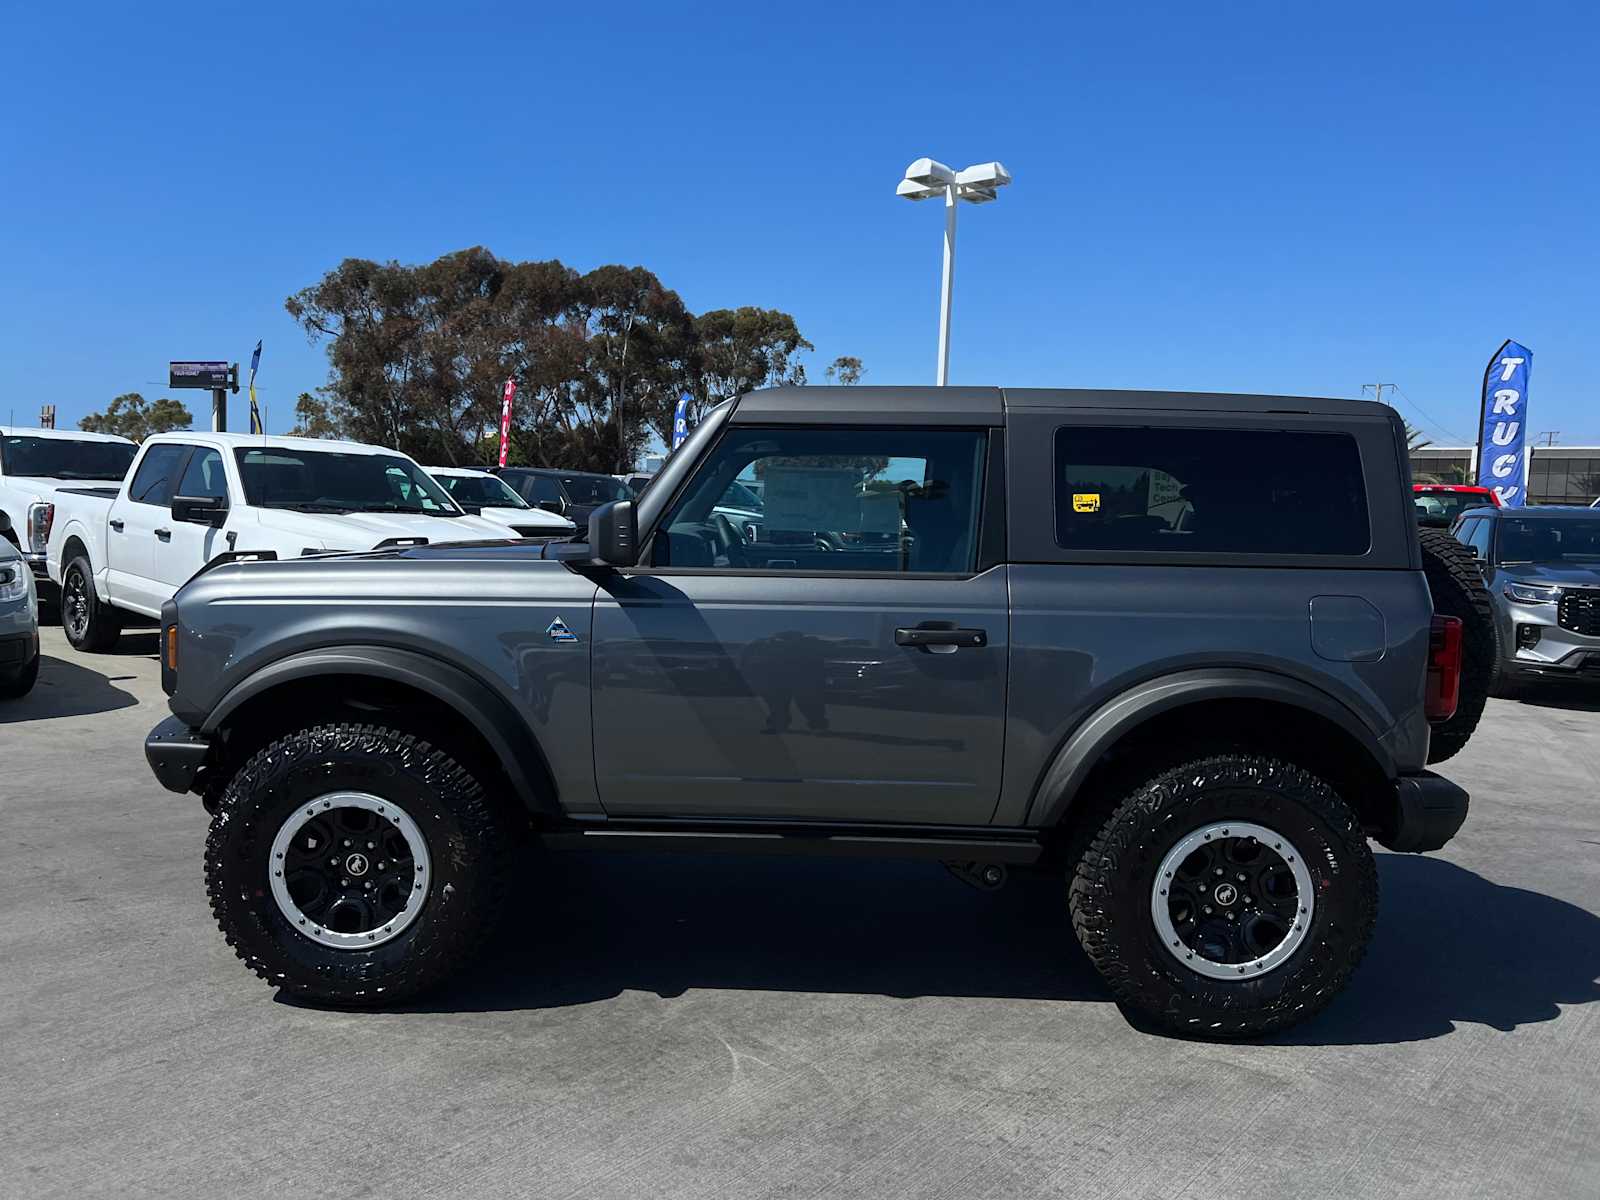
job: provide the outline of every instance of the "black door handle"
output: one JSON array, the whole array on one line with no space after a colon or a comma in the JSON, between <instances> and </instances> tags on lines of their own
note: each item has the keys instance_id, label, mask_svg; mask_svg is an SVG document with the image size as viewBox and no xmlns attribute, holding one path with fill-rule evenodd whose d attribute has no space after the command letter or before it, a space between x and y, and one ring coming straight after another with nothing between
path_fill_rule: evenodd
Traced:
<instances>
[{"instance_id":1,"label":"black door handle","mask_svg":"<svg viewBox=\"0 0 1600 1200\"><path fill-rule=\"evenodd\" d=\"M156 538L164 542L170 541L172 534L170 529L157 528L154 531Z\"/></svg>"},{"instance_id":2,"label":"black door handle","mask_svg":"<svg viewBox=\"0 0 1600 1200\"><path fill-rule=\"evenodd\" d=\"M121 519L111 519L107 523L111 529L119 533L123 531L125 522Z\"/></svg>"},{"instance_id":3,"label":"black door handle","mask_svg":"<svg viewBox=\"0 0 1600 1200\"><path fill-rule=\"evenodd\" d=\"M898 627L895 632L896 645L919 647L981 648L987 645L986 631L982 629L919 627Z\"/></svg>"}]
</instances>

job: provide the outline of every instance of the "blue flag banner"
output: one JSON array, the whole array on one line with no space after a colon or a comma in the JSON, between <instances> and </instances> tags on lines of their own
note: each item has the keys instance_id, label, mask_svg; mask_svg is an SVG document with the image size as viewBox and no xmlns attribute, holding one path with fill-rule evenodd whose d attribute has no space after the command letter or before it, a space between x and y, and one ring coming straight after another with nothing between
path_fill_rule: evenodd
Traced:
<instances>
[{"instance_id":1,"label":"blue flag banner","mask_svg":"<svg viewBox=\"0 0 1600 1200\"><path fill-rule=\"evenodd\" d=\"M262 343L259 339L251 358L248 382L248 392L250 411L250 432L254 435L264 435L264 427L257 403L255 384L256 375L262 351Z\"/></svg>"},{"instance_id":2,"label":"blue flag banner","mask_svg":"<svg viewBox=\"0 0 1600 1200\"><path fill-rule=\"evenodd\" d=\"M1527 468L1527 406L1532 354L1526 347L1508 339L1490 360L1484 377L1477 464L1477 483L1494 489L1503 506L1521 506L1525 504Z\"/></svg>"},{"instance_id":3,"label":"blue flag banner","mask_svg":"<svg viewBox=\"0 0 1600 1200\"><path fill-rule=\"evenodd\" d=\"M688 436L688 410L690 399L689 394L683 394L676 404L672 436L671 449L676 450Z\"/></svg>"}]
</instances>

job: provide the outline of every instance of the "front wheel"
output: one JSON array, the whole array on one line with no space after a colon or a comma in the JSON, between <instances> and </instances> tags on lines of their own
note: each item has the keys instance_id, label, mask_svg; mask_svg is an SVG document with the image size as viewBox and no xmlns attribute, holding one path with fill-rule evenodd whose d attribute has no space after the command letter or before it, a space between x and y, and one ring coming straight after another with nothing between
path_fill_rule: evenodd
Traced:
<instances>
[{"instance_id":1,"label":"front wheel","mask_svg":"<svg viewBox=\"0 0 1600 1200\"><path fill-rule=\"evenodd\" d=\"M104 653L114 648L122 632L120 617L112 607L99 600L94 587L90 565L85 557L77 557L68 564L63 575L60 615L64 632L70 644L77 650L92 653Z\"/></svg>"},{"instance_id":2,"label":"front wheel","mask_svg":"<svg viewBox=\"0 0 1600 1200\"><path fill-rule=\"evenodd\" d=\"M223 792L206 846L206 875L214 917L237 955L266 982L311 1000L354 1007L394 1003L442 981L468 963L487 940L501 899L511 831L476 779L450 754L404 732L380 726L337 724L297 731L266 746L239 770Z\"/></svg>"},{"instance_id":3,"label":"front wheel","mask_svg":"<svg viewBox=\"0 0 1600 1200\"><path fill-rule=\"evenodd\" d=\"M1085 951L1120 1001L1175 1032L1208 1037L1248 1037L1283 1029L1316 1013L1342 988L1364 954L1377 913L1377 878L1374 860L1355 815L1327 783L1296 766L1270 757L1239 753L1202 758L1153 775L1127 795L1080 858L1068 892L1073 924Z\"/></svg>"}]
</instances>

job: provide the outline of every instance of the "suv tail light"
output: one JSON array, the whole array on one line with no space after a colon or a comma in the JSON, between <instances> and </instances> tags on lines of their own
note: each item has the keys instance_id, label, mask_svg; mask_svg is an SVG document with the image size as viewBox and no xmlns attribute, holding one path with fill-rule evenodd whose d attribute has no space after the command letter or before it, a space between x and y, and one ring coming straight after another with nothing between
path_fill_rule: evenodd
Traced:
<instances>
[{"instance_id":1,"label":"suv tail light","mask_svg":"<svg viewBox=\"0 0 1600 1200\"><path fill-rule=\"evenodd\" d=\"M44 553L47 548L48 537L53 526L54 503L39 502L31 505L28 514L28 533L31 550L36 553Z\"/></svg>"},{"instance_id":2,"label":"suv tail light","mask_svg":"<svg viewBox=\"0 0 1600 1200\"><path fill-rule=\"evenodd\" d=\"M1425 698L1425 714L1431 721L1444 721L1453 716L1458 705L1462 664L1462 644L1463 622L1457 617L1435 615L1432 620Z\"/></svg>"}]
</instances>

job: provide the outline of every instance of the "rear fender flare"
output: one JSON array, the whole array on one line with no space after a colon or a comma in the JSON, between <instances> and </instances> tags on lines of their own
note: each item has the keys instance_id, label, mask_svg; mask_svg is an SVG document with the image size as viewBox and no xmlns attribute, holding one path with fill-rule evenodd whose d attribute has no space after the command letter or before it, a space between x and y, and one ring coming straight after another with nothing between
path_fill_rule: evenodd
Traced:
<instances>
[{"instance_id":1,"label":"rear fender flare","mask_svg":"<svg viewBox=\"0 0 1600 1200\"><path fill-rule=\"evenodd\" d=\"M301 651L263 667L230 689L213 708L201 728L201 733L214 736L243 704L275 688L297 680L338 675L383 679L421 691L456 711L484 737L521 802L533 813L558 813L553 776L538 740L512 707L487 685L453 664L416 652L384 646L338 646Z\"/></svg>"},{"instance_id":2,"label":"rear fender flare","mask_svg":"<svg viewBox=\"0 0 1600 1200\"><path fill-rule=\"evenodd\" d=\"M1208 700L1261 700L1303 709L1338 726L1364 748L1387 779L1396 777L1395 761L1374 732L1357 714L1326 692L1299 680L1267 671L1245 668L1214 668L1178 672L1142 682L1109 699L1081 722L1066 738L1035 786L1026 824L1036 827L1056 826L1070 813L1077 793L1105 751L1148 720L1181 707Z\"/></svg>"}]
</instances>

